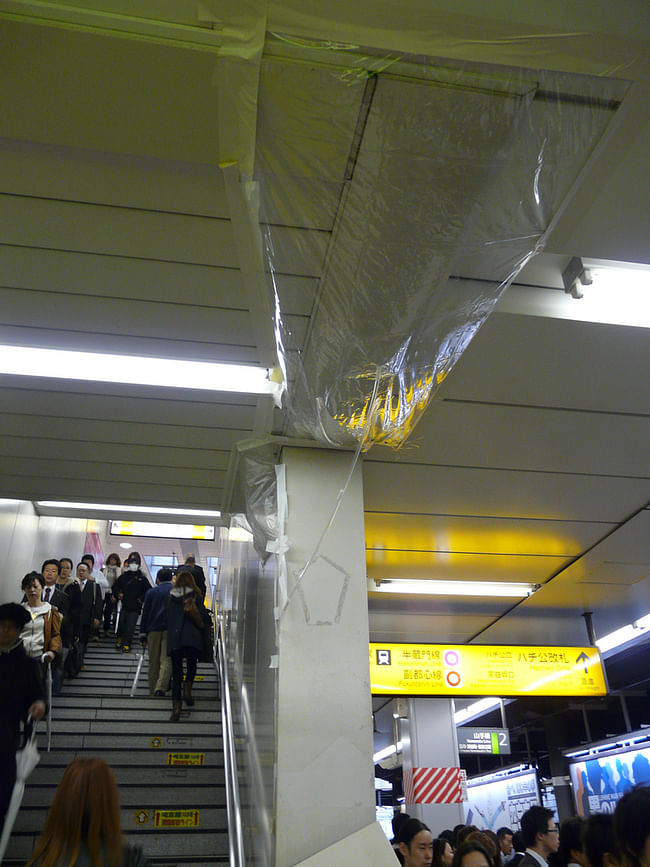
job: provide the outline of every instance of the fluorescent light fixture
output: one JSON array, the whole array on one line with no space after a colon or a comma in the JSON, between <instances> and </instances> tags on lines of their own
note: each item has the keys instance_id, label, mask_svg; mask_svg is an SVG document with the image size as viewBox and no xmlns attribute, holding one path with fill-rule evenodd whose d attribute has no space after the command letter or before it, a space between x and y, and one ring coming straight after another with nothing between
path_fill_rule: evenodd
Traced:
<instances>
[{"instance_id":1,"label":"fluorescent light fixture","mask_svg":"<svg viewBox=\"0 0 650 867\"><path fill-rule=\"evenodd\" d=\"M220 511L161 507L90 503L55 501L37 501L36 505L45 508L73 509L77 510L84 509L90 511L120 512L135 513L188 516L217 518L221 516Z\"/></svg>"},{"instance_id":2,"label":"fluorescent light fixture","mask_svg":"<svg viewBox=\"0 0 650 867\"><path fill-rule=\"evenodd\" d=\"M189 539L213 541L215 537L215 529L213 525L184 524L113 520L110 523L110 535L124 535L151 538Z\"/></svg>"},{"instance_id":3,"label":"fluorescent light fixture","mask_svg":"<svg viewBox=\"0 0 650 867\"><path fill-rule=\"evenodd\" d=\"M475 702L465 708L455 712L454 717L455 724L459 725L468 720L484 714L491 710L500 706L501 699L497 697L487 697Z\"/></svg>"},{"instance_id":4,"label":"fluorescent light fixture","mask_svg":"<svg viewBox=\"0 0 650 867\"><path fill-rule=\"evenodd\" d=\"M270 369L246 365L180 360L175 359L38 348L9 345L0 345L0 373L42 377L180 388L276 395L282 386L270 380Z\"/></svg>"},{"instance_id":5,"label":"fluorescent light fixture","mask_svg":"<svg viewBox=\"0 0 650 867\"><path fill-rule=\"evenodd\" d=\"M500 780L520 774L534 771L533 765L525 764L521 764L516 766L512 766L504 769L468 779L467 783L468 787L480 786L492 781Z\"/></svg>"},{"instance_id":6,"label":"fluorescent light fixture","mask_svg":"<svg viewBox=\"0 0 650 867\"><path fill-rule=\"evenodd\" d=\"M380 581L379 585L373 579L368 579L368 591L375 592L405 594L461 596L492 597L507 598L505 597L522 598L527 597L537 589L537 585L505 582L436 580L428 579L399 579L387 578Z\"/></svg>"},{"instance_id":7,"label":"fluorescent light fixture","mask_svg":"<svg viewBox=\"0 0 650 867\"><path fill-rule=\"evenodd\" d=\"M127 542L123 542L119 544L119 547L125 549L129 549L134 548L132 544Z\"/></svg>"},{"instance_id":8,"label":"fluorescent light fixture","mask_svg":"<svg viewBox=\"0 0 650 867\"><path fill-rule=\"evenodd\" d=\"M393 744L379 751L373 755L373 763L375 764L380 761L402 750L402 742L398 740L397 744Z\"/></svg>"},{"instance_id":9,"label":"fluorescent light fixture","mask_svg":"<svg viewBox=\"0 0 650 867\"><path fill-rule=\"evenodd\" d=\"M650 631L650 614L648 614L610 633L597 640L596 643L602 654L607 653L623 645L636 640L646 634Z\"/></svg>"},{"instance_id":10,"label":"fluorescent light fixture","mask_svg":"<svg viewBox=\"0 0 650 867\"><path fill-rule=\"evenodd\" d=\"M631 747L646 743L650 740L650 734L643 734L638 736L626 738L621 738L617 740L593 745L569 752L564 753L565 758L582 758L597 755Z\"/></svg>"},{"instance_id":11,"label":"fluorescent light fixture","mask_svg":"<svg viewBox=\"0 0 650 867\"><path fill-rule=\"evenodd\" d=\"M529 276L525 270L519 279L530 285L513 285L502 297L497 307L498 311L617 325L650 328L650 266L637 264L594 259L576 259L571 261L561 276L556 265L552 264L553 256L545 262L545 254L541 254L531 263ZM565 293L549 287L560 281L565 289ZM580 297L577 304L572 297Z\"/></svg>"}]
</instances>

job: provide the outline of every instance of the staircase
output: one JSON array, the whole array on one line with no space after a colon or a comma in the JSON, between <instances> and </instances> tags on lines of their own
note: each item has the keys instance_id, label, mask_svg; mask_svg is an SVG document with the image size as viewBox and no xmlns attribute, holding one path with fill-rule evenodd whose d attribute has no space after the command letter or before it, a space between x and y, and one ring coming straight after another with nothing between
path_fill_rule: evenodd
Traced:
<instances>
[{"instance_id":1,"label":"staircase","mask_svg":"<svg viewBox=\"0 0 650 867\"><path fill-rule=\"evenodd\" d=\"M3 864L24 865L42 829L55 789L68 763L78 755L100 755L114 770L120 792L122 830L127 840L141 845L151 867L166 865L227 864L229 851L219 693L215 666L199 664L193 695L196 704L189 710L184 704L180 722L170 723L171 697L155 698L148 696L146 653L134 698L129 696L141 648L135 638L131 654L118 653L114 648L114 639L108 637L88 646L84 670L73 680L66 680L61 695L54 698L51 753L46 753L47 741L44 723L40 723L38 739L41 761L28 780L22 805Z\"/></svg>"}]
</instances>

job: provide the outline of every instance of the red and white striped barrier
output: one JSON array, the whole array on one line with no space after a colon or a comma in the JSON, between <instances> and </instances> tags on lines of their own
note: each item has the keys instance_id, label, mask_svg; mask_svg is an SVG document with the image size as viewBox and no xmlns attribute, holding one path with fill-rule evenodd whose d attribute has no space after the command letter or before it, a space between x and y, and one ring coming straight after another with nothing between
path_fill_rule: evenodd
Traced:
<instances>
[{"instance_id":1,"label":"red and white striped barrier","mask_svg":"<svg viewBox=\"0 0 650 867\"><path fill-rule=\"evenodd\" d=\"M443 768L405 768L403 782L406 804L447 804L460 803L467 799L466 778L466 773L463 769L456 767L445 767Z\"/></svg>"}]
</instances>

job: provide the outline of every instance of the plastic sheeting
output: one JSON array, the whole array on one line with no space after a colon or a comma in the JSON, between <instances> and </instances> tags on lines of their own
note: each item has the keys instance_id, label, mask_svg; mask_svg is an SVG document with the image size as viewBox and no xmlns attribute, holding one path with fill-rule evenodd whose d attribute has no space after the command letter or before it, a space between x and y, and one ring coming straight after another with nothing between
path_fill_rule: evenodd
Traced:
<instances>
[{"instance_id":1,"label":"plastic sheeting","mask_svg":"<svg viewBox=\"0 0 650 867\"><path fill-rule=\"evenodd\" d=\"M256 167L269 275L275 297L277 352L287 383L288 434L338 445L403 445L438 388L519 270L543 246L565 199L614 114L626 86L621 82L490 66L446 63L303 43L283 34L267 43L260 81Z\"/></svg>"}]
</instances>

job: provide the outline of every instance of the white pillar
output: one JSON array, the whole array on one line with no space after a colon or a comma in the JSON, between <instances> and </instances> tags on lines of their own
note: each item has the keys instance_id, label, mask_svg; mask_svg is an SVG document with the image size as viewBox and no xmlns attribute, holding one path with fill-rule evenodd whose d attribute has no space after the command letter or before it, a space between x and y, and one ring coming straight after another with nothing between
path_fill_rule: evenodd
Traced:
<instances>
[{"instance_id":1,"label":"white pillar","mask_svg":"<svg viewBox=\"0 0 650 867\"><path fill-rule=\"evenodd\" d=\"M407 701L408 720L400 720L402 744L403 767L405 771L417 767L459 767L459 759L452 701L446 698L414 698ZM407 802L406 809L408 813L424 822L430 828L435 838L443 829L452 828L464 821L464 810L462 804L427 804L411 806Z\"/></svg>"},{"instance_id":2,"label":"white pillar","mask_svg":"<svg viewBox=\"0 0 650 867\"><path fill-rule=\"evenodd\" d=\"M336 518L321 547L320 555L308 570L281 617L278 630L278 693L276 801L276 865L294 865L375 821L372 752L373 748L368 653L369 630L368 621L361 466L357 466ZM284 448L281 459L286 466L288 513L286 532L291 547L287 555L289 593L315 549L350 470L354 455L330 450Z\"/></svg>"}]
</instances>

